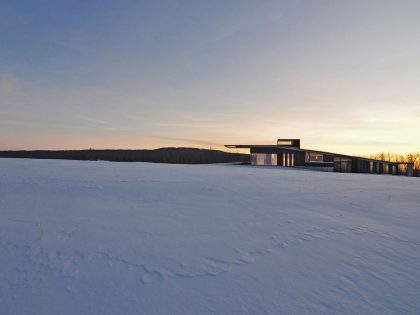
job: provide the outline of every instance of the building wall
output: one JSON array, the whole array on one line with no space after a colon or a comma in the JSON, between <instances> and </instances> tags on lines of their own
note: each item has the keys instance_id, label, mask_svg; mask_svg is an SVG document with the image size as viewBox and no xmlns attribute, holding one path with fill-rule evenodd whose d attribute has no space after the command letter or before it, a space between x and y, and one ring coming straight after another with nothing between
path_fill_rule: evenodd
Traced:
<instances>
[{"instance_id":1,"label":"building wall","mask_svg":"<svg viewBox=\"0 0 420 315\"><path fill-rule=\"evenodd\" d=\"M323 161L326 162L334 162L334 155L330 154L323 154Z\"/></svg>"},{"instance_id":2,"label":"building wall","mask_svg":"<svg viewBox=\"0 0 420 315\"><path fill-rule=\"evenodd\" d=\"M357 158L352 160L355 165L355 169L353 169L354 172L359 173L370 173L370 161L362 159L357 159Z\"/></svg>"},{"instance_id":3,"label":"building wall","mask_svg":"<svg viewBox=\"0 0 420 315\"><path fill-rule=\"evenodd\" d=\"M253 157L252 156L255 155L261 154L265 155L274 154L276 155L277 163L276 165L281 166L304 166L304 152L297 150L275 147L251 147L250 151L251 151L251 165L268 165L266 164L254 164L252 161Z\"/></svg>"},{"instance_id":4,"label":"building wall","mask_svg":"<svg viewBox=\"0 0 420 315\"><path fill-rule=\"evenodd\" d=\"M352 160L348 158L334 156L334 171L336 172L340 172L347 173L352 172L352 168L353 162Z\"/></svg>"},{"instance_id":5,"label":"building wall","mask_svg":"<svg viewBox=\"0 0 420 315\"><path fill-rule=\"evenodd\" d=\"M396 175L401 174L411 175L412 170L400 170L400 167L390 162L374 161L361 158L346 156L323 153L319 153L315 151L309 151L270 146L266 147L262 146L260 147L251 147L251 165L289 166L304 167L321 170L340 172L344 172L386 174L392 174Z\"/></svg>"},{"instance_id":6,"label":"building wall","mask_svg":"<svg viewBox=\"0 0 420 315\"><path fill-rule=\"evenodd\" d=\"M328 172L334 172L334 167L330 166L321 166L317 165L319 166L305 166L306 169L310 169L319 171Z\"/></svg>"},{"instance_id":7,"label":"building wall","mask_svg":"<svg viewBox=\"0 0 420 315\"><path fill-rule=\"evenodd\" d=\"M288 167L296 166L295 155L294 153L289 153L283 152L285 153L278 153L277 156L278 165L281 166L290 166Z\"/></svg>"}]
</instances>

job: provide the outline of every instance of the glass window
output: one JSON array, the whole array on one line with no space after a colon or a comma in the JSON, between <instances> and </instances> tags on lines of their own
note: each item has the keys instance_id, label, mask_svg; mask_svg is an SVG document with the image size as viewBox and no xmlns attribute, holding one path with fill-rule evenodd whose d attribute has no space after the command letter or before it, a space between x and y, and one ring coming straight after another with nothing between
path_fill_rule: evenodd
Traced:
<instances>
[{"instance_id":1,"label":"glass window","mask_svg":"<svg viewBox=\"0 0 420 315\"><path fill-rule=\"evenodd\" d=\"M306 152L305 155L305 162L323 162L323 154L319 153L311 152Z\"/></svg>"},{"instance_id":2,"label":"glass window","mask_svg":"<svg viewBox=\"0 0 420 315\"><path fill-rule=\"evenodd\" d=\"M282 146L290 146L294 143L290 140L278 140L277 143L277 145Z\"/></svg>"},{"instance_id":3,"label":"glass window","mask_svg":"<svg viewBox=\"0 0 420 315\"><path fill-rule=\"evenodd\" d=\"M268 165L277 165L277 154L270 154L258 153L255 153L251 154L251 165L257 165L261 166Z\"/></svg>"},{"instance_id":4,"label":"glass window","mask_svg":"<svg viewBox=\"0 0 420 315\"><path fill-rule=\"evenodd\" d=\"M257 154L257 164L255 165L265 165L265 154Z\"/></svg>"},{"instance_id":5,"label":"glass window","mask_svg":"<svg viewBox=\"0 0 420 315\"><path fill-rule=\"evenodd\" d=\"M272 155L271 159L272 163L271 165L276 166L277 164L277 154L272 154L271 157Z\"/></svg>"},{"instance_id":6,"label":"glass window","mask_svg":"<svg viewBox=\"0 0 420 315\"><path fill-rule=\"evenodd\" d=\"M266 154L265 157L265 165L271 165L271 154Z\"/></svg>"}]
</instances>

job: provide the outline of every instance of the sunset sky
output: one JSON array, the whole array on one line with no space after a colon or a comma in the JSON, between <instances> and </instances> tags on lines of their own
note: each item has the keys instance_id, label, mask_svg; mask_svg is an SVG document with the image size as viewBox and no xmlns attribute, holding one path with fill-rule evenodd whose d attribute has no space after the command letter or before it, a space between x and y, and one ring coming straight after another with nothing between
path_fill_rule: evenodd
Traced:
<instances>
[{"instance_id":1,"label":"sunset sky","mask_svg":"<svg viewBox=\"0 0 420 315\"><path fill-rule=\"evenodd\" d=\"M420 1L352 0L347 1L211 0L132 1L118 0L69 1L53 0L26 1L2 0L0 4L0 149L156 148L166 146L185 146L222 148L224 144L275 143L276 138L301 138L303 147L350 154L365 154L383 151L403 153L420 150Z\"/></svg>"}]
</instances>

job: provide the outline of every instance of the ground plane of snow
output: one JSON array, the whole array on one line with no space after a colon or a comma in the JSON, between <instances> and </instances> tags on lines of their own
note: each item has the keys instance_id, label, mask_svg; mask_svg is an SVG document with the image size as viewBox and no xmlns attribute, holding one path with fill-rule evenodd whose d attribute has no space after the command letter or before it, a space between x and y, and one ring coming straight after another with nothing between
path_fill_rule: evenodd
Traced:
<instances>
[{"instance_id":1,"label":"ground plane of snow","mask_svg":"<svg viewBox=\"0 0 420 315\"><path fill-rule=\"evenodd\" d=\"M0 163L0 314L339 314L420 314L420 180L416 178L376 175L327 173L281 168L222 165L167 165L161 164L2 159Z\"/></svg>"}]
</instances>

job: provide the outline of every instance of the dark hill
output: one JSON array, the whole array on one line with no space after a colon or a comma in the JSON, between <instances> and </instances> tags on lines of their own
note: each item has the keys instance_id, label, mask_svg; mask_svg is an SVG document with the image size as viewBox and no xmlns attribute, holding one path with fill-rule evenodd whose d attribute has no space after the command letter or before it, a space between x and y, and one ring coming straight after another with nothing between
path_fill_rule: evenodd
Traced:
<instances>
[{"instance_id":1,"label":"dark hill","mask_svg":"<svg viewBox=\"0 0 420 315\"><path fill-rule=\"evenodd\" d=\"M237 162L248 163L250 158L248 154L230 153L217 150L213 150L193 148L162 148L153 150L95 150L91 149L87 150L68 150L52 151L46 150L24 151L0 151L0 158L21 158L44 159L88 160L101 160L121 162L147 162L162 163L185 164L199 164L222 163Z\"/></svg>"}]
</instances>

